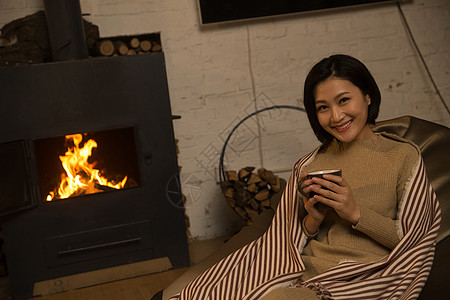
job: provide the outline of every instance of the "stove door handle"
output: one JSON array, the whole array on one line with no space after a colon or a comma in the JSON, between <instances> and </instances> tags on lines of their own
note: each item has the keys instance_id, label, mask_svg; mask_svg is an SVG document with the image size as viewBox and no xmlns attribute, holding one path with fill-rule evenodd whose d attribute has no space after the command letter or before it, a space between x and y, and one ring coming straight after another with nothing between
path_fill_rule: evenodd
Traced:
<instances>
[{"instance_id":1,"label":"stove door handle","mask_svg":"<svg viewBox=\"0 0 450 300\"><path fill-rule=\"evenodd\" d=\"M77 254L89 251L102 249L107 248L135 243L139 242L143 239L141 238L132 238L134 239L130 239L124 240L108 243L101 244L92 246L73 249L68 250L58 251L57 254L62 256L65 255Z\"/></svg>"}]
</instances>

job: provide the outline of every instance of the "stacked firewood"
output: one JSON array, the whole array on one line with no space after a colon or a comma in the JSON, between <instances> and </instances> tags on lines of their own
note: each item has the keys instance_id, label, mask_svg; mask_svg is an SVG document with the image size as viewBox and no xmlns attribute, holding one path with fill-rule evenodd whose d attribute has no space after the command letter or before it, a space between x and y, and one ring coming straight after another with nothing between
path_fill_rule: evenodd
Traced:
<instances>
[{"instance_id":1,"label":"stacked firewood","mask_svg":"<svg viewBox=\"0 0 450 300\"><path fill-rule=\"evenodd\" d=\"M52 61L51 52L46 19L45 12L41 10L34 14L18 19L12 21L4 25L0 30L0 66L14 66L48 62ZM105 56L116 56L142 54L162 51L160 33L155 33L141 34L129 36L117 36L104 38L100 38L99 30L98 26L83 19L83 25L85 33L87 49L90 57Z\"/></svg>"},{"instance_id":2,"label":"stacked firewood","mask_svg":"<svg viewBox=\"0 0 450 300\"><path fill-rule=\"evenodd\" d=\"M0 66L13 66L35 64L40 63L44 63L52 61L51 52L46 19L45 12L42 10L33 14L12 21L4 25L0 30ZM86 40L86 44L90 56L94 55L96 51L95 46L99 37L99 31L98 26L83 19L83 24Z\"/></svg>"},{"instance_id":3,"label":"stacked firewood","mask_svg":"<svg viewBox=\"0 0 450 300\"><path fill-rule=\"evenodd\" d=\"M254 218L267 208L275 208L278 202L283 184L283 179L281 179L271 171L261 168L254 172L255 167L245 167L238 171L226 171L226 181L222 183L222 192L228 202L235 212L249 224L251 224Z\"/></svg>"},{"instance_id":4,"label":"stacked firewood","mask_svg":"<svg viewBox=\"0 0 450 300\"><path fill-rule=\"evenodd\" d=\"M143 54L151 52L157 52L161 51L161 46L159 41L153 40L147 36L122 36L124 37L107 38L99 40L97 44L97 51L98 55L103 56L119 56L130 55Z\"/></svg>"}]
</instances>

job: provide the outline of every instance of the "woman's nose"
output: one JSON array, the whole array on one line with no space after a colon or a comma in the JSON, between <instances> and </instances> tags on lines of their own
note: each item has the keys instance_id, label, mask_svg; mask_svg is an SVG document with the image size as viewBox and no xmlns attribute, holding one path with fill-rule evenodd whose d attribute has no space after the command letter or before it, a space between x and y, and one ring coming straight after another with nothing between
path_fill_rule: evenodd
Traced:
<instances>
[{"instance_id":1,"label":"woman's nose","mask_svg":"<svg viewBox=\"0 0 450 300\"><path fill-rule=\"evenodd\" d=\"M331 108L331 121L334 123L339 123L342 119L342 111L338 108Z\"/></svg>"}]
</instances>

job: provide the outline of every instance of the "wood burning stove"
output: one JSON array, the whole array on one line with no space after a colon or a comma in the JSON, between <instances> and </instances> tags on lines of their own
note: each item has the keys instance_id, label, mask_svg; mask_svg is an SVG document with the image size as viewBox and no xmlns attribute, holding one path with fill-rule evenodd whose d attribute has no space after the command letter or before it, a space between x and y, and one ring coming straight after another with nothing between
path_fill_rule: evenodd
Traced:
<instances>
[{"instance_id":1,"label":"wood burning stove","mask_svg":"<svg viewBox=\"0 0 450 300\"><path fill-rule=\"evenodd\" d=\"M175 144L163 52L137 56L86 59L25 66L0 68L0 106L0 161L2 171L0 177L2 225L13 298L23 300L32 296L33 286L37 282L83 272L167 256L175 268L189 265L184 212L179 206L181 199ZM62 172L59 156L64 155L65 137L79 134L83 140L80 147L90 139L97 141L91 162L112 181L119 181L126 175L133 184L123 189L108 188L106 184L93 185L101 192L92 193L79 192L74 197L46 202L47 194L54 189L55 173L60 180Z\"/></svg>"}]
</instances>

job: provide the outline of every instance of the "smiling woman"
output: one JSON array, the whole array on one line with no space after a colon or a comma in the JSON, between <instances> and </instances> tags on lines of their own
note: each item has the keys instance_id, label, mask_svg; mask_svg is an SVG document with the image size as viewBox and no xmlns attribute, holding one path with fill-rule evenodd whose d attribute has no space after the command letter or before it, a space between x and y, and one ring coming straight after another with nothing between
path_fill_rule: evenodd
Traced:
<instances>
[{"instance_id":1,"label":"smiling woman","mask_svg":"<svg viewBox=\"0 0 450 300\"><path fill-rule=\"evenodd\" d=\"M416 298L428 276L430 270L427 265L433 260L435 242L440 223L440 211L435 194L427 179L419 149L411 142L391 134L372 132L372 126L378 114L380 103L380 93L375 81L365 66L355 58L345 55L335 55L324 59L315 65L306 78L304 92L304 102L309 120L316 135L322 143L315 151L299 159L293 170L270 226L261 237L231 254L199 276L171 299L239 299L288 300L321 298L340 299L388 299L401 295L406 299ZM319 170L340 170L340 174L308 177ZM418 221L425 218L430 221L425 225ZM315 206L319 202L326 206Z\"/></svg>"}]
</instances>

